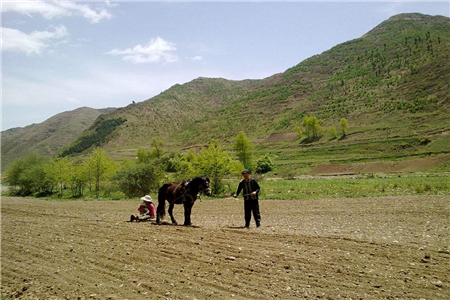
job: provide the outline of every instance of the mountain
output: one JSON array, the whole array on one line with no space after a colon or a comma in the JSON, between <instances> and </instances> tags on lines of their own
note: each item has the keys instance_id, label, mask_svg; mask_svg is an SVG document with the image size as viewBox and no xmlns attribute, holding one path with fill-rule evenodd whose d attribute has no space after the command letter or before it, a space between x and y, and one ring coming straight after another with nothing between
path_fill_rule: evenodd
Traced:
<instances>
[{"instance_id":1,"label":"mountain","mask_svg":"<svg viewBox=\"0 0 450 300\"><path fill-rule=\"evenodd\" d=\"M351 129L346 141L383 138L387 135L396 136L420 135L448 128L450 123L450 93L448 79L450 72L450 18L417 14L401 14L391 17L361 37L338 45L320 55L316 55L281 73L262 80L233 81L222 79L199 78L183 85L176 85L161 94L141 103L133 104L102 117L67 148L67 154L83 151L101 142L107 149L133 149L148 145L152 138L161 138L172 147L179 148L207 143L213 137L229 143L240 130L244 130L255 143L271 141L273 136L288 137L285 141L293 141L294 127L300 124L304 116L314 115L323 120L323 127L337 126L340 118L348 118ZM107 136L95 137L105 127L109 128ZM327 143L328 139L323 139L318 144Z\"/></svg>"},{"instance_id":2,"label":"mountain","mask_svg":"<svg viewBox=\"0 0 450 300\"><path fill-rule=\"evenodd\" d=\"M84 151L100 144L108 148L135 148L141 146L147 146L153 138L160 138L170 143L174 134L183 131L192 124L203 122L204 118L224 105L234 101L247 94L249 90L259 86L261 81L255 80L233 81L220 78L209 79L205 78L199 78L182 85L177 84L158 95L146 101L131 104L108 115L103 115L97 119L95 123L63 151L63 155L78 153Z\"/></svg>"},{"instance_id":3,"label":"mountain","mask_svg":"<svg viewBox=\"0 0 450 300\"><path fill-rule=\"evenodd\" d=\"M80 135L70 143L59 141L58 148L64 156L88 153L93 147L101 145L116 159L135 157L137 147L148 147L153 138L165 140L167 150L171 151L202 146L214 138L229 144L240 130L245 131L260 153L270 153L276 156L276 163L286 165L285 170L292 168L309 170L321 163L337 160L342 163L362 160L390 159L418 155L426 155L448 151L450 126L450 87L448 79L450 72L450 18L417 14L399 14L383 22L361 37L338 45L323 53L309 58L282 73L260 80L233 81L220 78L199 78L182 85L177 84L153 98L118 109L108 114L102 114ZM312 115L323 120L324 134L319 140L308 142L297 137L295 127L301 124L303 117ZM351 128L345 137L334 140L327 130L333 126L338 128L340 118L347 118Z\"/></svg>"},{"instance_id":4,"label":"mountain","mask_svg":"<svg viewBox=\"0 0 450 300\"><path fill-rule=\"evenodd\" d=\"M360 38L343 43L319 55L314 56L272 78L272 82L253 89L246 96L226 105L210 114L205 122L194 124L189 130L191 138L202 133L201 138L210 137L229 140L242 128L255 139L265 139L274 133L293 131L294 127L300 124L304 116L313 115L324 120L324 127L337 126L340 118L347 118L351 125L353 134L348 139L359 139L364 137L381 138L388 129L392 135L405 136L425 133L450 127L450 88L448 78L450 71L450 19L445 17L435 17L418 14L403 14L395 16L384 22ZM200 138L194 138L194 142L200 142ZM183 132L179 137L188 136Z\"/></svg>"},{"instance_id":5,"label":"mountain","mask_svg":"<svg viewBox=\"0 0 450 300\"><path fill-rule=\"evenodd\" d=\"M61 113L54 116L39 124L34 124L21 128L14 128L1 132L1 136L2 144L1 148L2 170L5 170L14 159L32 152L45 155L53 155L59 152L65 146L81 134L85 130L102 114L107 114L113 112L116 108L96 109L84 107L70 111Z\"/></svg>"}]
</instances>

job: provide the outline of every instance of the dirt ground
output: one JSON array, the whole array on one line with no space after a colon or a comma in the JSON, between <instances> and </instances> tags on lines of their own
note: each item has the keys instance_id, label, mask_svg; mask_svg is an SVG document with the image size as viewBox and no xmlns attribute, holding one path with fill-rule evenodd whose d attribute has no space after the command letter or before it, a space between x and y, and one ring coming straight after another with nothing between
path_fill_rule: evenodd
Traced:
<instances>
[{"instance_id":1,"label":"dirt ground","mask_svg":"<svg viewBox=\"0 0 450 300\"><path fill-rule=\"evenodd\" d=\"M139 200L117 201L54 201L4 197L1 201L1 287L2 297L26 299L425 299L450 299L450 200L448 196L406 196L398 197L282 201L260 200L262 227L243 229L243 200L227 199L198 201L193 208L193 227L126 222L139 205ZM177 206L174 211L181 224L183 218L182 208Z\"/></svg>"},{"instance_id":2,"label":"dirt ground","mask_svg":"<svg viewBox=\"0 0 450 300\"><path fill-rule=\"evenodd\" d=\"M365 163L345 164L333 164L325 163L320 165L311 171L310 174L316 175L321 174L347 174L370 173L384 173L407 172L430 169L447 162L450 161L450 155L447 154L443 155L439 155L429 158L424 158L412 159L401 161L382 161Z\"/></svg>"}]
</instances>

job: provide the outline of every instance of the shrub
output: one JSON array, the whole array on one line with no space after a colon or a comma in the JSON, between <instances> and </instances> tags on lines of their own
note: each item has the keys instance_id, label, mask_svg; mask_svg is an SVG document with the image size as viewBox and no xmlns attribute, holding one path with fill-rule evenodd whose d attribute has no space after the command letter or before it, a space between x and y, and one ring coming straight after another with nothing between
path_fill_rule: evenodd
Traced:
<instances>
[{"instance_id":1,"label":"shrub","mask_svg":"<svg viewBox=\"0 0 450 300\"><path fill-rule=\"evenodd\" d=\"M261 174L263 174L273 170L274 165L269 155L263 155L265 156L261 156L257 161L256 168L256 173Z\"/></svg>"},{"instance_id":2,"label":"shrub","mask_svg":"<svg viewBox=\"0 0 450 300\"><path fill-rule=\"evenodd\" d=\"M149 163L143 164L137 164L133 162L125 162L119 170L114 177L118 184L121 191L122 192L129 197L141 196L147 194L152 190L154 190L159 187L164 176L163 172L157 165Z\"/></svg>"},{"instance_id":3,"label":"shrub","mask_svg":"<svg viewBox=\"0 0 450 300\"><path fill-rule=\"evenodd\" d=\"M7 170L7 182L9 185L10 194L15 195L20 195L25 196L42 192L46 194L51 193L53 186L46 176L45 171L46 166L50 163L50 159L34 154L31 154L25 157L15 160Z\"/></svg>"},{"instance_id":4,"label":"shrub","mask_svg":"<svg viewBox=\"0 0 450 300\"><path fill-rule=\"evenodd\" d=\"M420 138L419 139L419 144L424 145L426 145L430 143L431 141L431 139L427 137L422 137Z\"/></svg>"}]
</instances>

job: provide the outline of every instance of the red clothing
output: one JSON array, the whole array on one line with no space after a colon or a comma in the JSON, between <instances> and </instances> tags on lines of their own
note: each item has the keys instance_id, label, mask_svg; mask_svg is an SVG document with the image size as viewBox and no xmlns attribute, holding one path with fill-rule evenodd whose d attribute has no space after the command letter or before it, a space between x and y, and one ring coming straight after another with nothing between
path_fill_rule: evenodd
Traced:
<instances>
[{"instance_id":1,"label":"red clothing","mask_svg":"<svg viewBox=\"0 0 450 300\"><path fill-rule=\"evenodd\" d=\"M138 208L139 213L140 211L141 216L146 215L144 214L149 214L150 216L155 217L156 215L156 210L154 204L150 202L143 201Z\"/></svg>"}]
</instances>

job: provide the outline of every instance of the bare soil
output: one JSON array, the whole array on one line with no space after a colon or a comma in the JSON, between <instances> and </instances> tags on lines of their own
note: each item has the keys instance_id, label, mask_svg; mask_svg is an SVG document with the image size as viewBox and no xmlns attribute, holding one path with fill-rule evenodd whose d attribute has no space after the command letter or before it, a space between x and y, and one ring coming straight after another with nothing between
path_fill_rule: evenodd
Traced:
<instances>
[{"instance_id":1,"label":"bare soil","mask_svg":"<svg viewBox=\"0 0 450 300\"><path fill-rule=\"evenodd\" d=\"M406 196L396 197L278 201L260 200L262 215L262 228L243 229L243 200L226 199L197 202L193 209L193 227L155 225L150 222L128 223L129 216L137 210L140 200L116 201L55 201L19 198L2 198L1 203L1 264L1 297L27 299L277 299L450 299L450 200L448 196ZM183 221L182 208L178 206L174 209L179 222Z\"/></svg>"},{"instance_id":2,"label":"bare soil","mask_svg":"<svg viewBox=\"0 0 450 300\"><path fill-rule=\"evenodd\" d=\"M310 173L315 175L324 174L345 174L368 173L384 173L407 172L429 169L450 161L450 155L440 155L429 158L423 158L400 161L383 161L366 163L344 164L331 164L327 163L319 165L317 168L313 169Z\"/></svg>"},{"instance_id":3,"label":"bare soil","mask_svg":"<svg viewBox=\"0 0 450 300\"><path fill-rule=\"evenodd\" d=\"M293 141L298 138L298 133L296 132L284 132L282 133L274 133L272 134L263 141L267 142L271 142L288 141Z\"/></svg>"}]
</instances>

